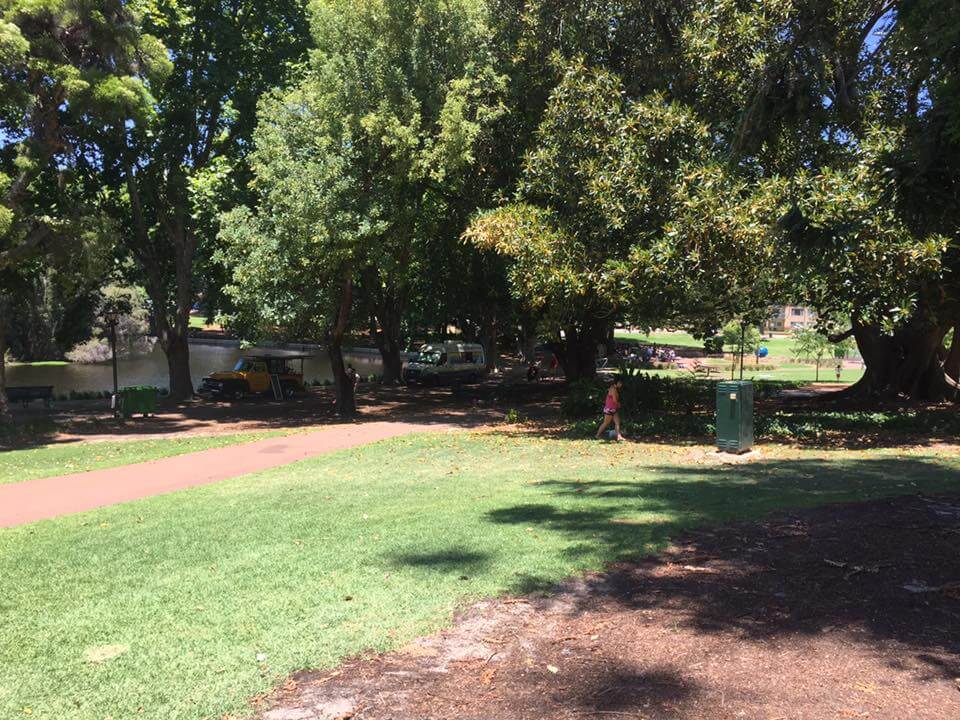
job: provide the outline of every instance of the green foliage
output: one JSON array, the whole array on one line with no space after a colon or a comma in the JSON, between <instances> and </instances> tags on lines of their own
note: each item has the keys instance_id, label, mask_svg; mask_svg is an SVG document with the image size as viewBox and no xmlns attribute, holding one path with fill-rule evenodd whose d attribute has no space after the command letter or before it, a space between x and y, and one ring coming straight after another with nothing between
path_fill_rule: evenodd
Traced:
<instances>
[{"instance_id":1,"label":"green foliage","mask_svg":"<svg viewBox=\"0 0 960 720\"><path fill-rule=\"evenodd\" d=\"M109 285L101 289L91 337L71 349L66 355L68 361L80 363L95 363L108 361L112 355L109 341L111 325L115 328L118 356L122 357L150 352L153 348L153 342L149 335L149 306L145 291L141 288Z\"/></svg>"},{"instance_id":2,"label":"green foliage","mask_svg":"<svg viewBox=\"0 0 960 720\"><path fill-rule=\"evenodd\" d=\"M715 393L715 383L699 381L692 378L674 378L640 372L636 374L614 376L624 383L620 393L622 415L627 417L655 412L690 414L713 405ZM567 395L563 400L561 408L565 416L572 418L597 417L602 410L610 379L604 380L583 380L571 384Z\"/></svg>"},{"instance_id":3,"label":"green foliage","mask_svg":"<svg viewBox=\"0 0 960 720\"><path fill-rule=\"evenodd\" d=\"M722 332L723 344L728 352L739 354L742 338L744 354L748 356L755 354L762 344L762 338L761 334L756 326L748 324L744 321L733 320L725 325Z\"/></svg>"},{"instance_id":4,"label":"green foliage","mask_svg":"<svg viewBox=\"0 0 960 720\"><path fill-rule=\"evenodd\" d=\"M311 27L316 49L301 81L290 89L273 93L262 102L251 162L256 176L257 212L241 208L225 215L221 259L232 271L232 283L227 289L238 310L233 323L322 337L335 318L340 304L333 299L344 283L361 285L365 291L402 310L414 274L428 267L440 239L451 234L445 215L458 212L458 197L490 125L503 113L499 97L505 81L493 71L483 5L471 1L410 3L391 0L361 3L331 0L311 3ZM314 289L308 298L300 290L306 286Z\"/></svg>"},{"instance_id":5,"label":"green foliage","mask_svg":"<svg viewBox=\"0 0 960 720\"><path fill-rule=\"evenodd\" d=\"M722 354L724 348L725 340L723 335L711 335L703 339L703 351L709 355L715 355Z\"/></svg>"},{"instance_id":6,"label":"green foliage","mask_svg":"<svg viewBox=\"0 0 960 720\"><path fill-rule=\"evenodd\" d=\"M830 341L826 336L814 328L798 328L793 331L794 345L793 355L798 359L820 362L829 353Z\"/></svg>"},{"instance_id":7,"label":"green foliage","mask_svg":"<svg viewBox=\"0 0 960 720\"><path fill-rule=\"evenodd\" d=\"M656 232L671 213L675 199L670 190L681 175L682 164L704 159L708 129L685 107L657 94L634 100L625 95L622 81L615 74L574 64L552 94L536 135L536 144L526 156L516 202L478 216L465 236L478 246L510 258L509 276L514 297L540 312L557 327L596 318L623 315L635 302L624 279L634 272L631 250L649 235Z\"/></svg>"}]
</instances>

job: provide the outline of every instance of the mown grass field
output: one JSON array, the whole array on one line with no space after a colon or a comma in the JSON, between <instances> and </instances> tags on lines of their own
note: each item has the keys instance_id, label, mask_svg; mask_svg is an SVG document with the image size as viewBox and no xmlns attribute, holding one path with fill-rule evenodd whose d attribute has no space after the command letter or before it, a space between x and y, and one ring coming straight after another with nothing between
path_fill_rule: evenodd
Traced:
<instances>
[{"instance_id":1,"label":"mown grass field","mask_svg":"<svg viewBox=\"0 0 960 720\"><path fill-rule=\"evenodd\" d=\"M638 340L642 343L649 344L702 348L704 341L695 339L691 334L684 332L656 332L648 335L639 333L632 333L624 331L616 331L616 337ZM791 359L795 340L789 335L777 335L772 338L764 338L761 345L768 348L771 356Z\"/></svg>"},{"instance_id":2,"label":"mown grass field","mask_svg":"<svg viewBox=\"0 0 960 720\"><path fill-rule=\"evenodd\" d=\"M815 382L818 376L815 366L795 363L778 365L771 369L769 366L758 369L748 362L744 367L744 380L768 380L788 382ZM864 372L862 368L844 368L841 373L840 383L845 384L853 383L860 379ZM731 379L729 360L725 363L717 362L706 363L716 368L713 379ZM642 371L669 377L690 377L690 372L685 369L664 370L653 369ZM822 364L819 374L819 382L836 382L835 366ZM739 379L740 375L738 367L733 374L734 379Z\"/></svg>"},{"instance_id":3,"label":"mown grass field","mask_svg":"<svg viewBox=\"0 0 960 720\"><path fill-rule=\"evenodd\" d=\"M412 436L331 455L237 479L71 517L0 531L0 574L4 579L0 641L0 717L13 718L190 720L245 713L247 700L301 668L326 668L357 652L397 647L448 622L456 607L477 597L541 590L569 575L622 558L658 551L684 528L762 516L777 509L916 492L960 491L960 460L941 451L806 451L768 446L765 461L733 467L694 463L697 448L461 433Z\"/></svg>"},{"instance_id":4,"label":"mown grass field","mask_svg":"<svg viewBox=\"0 0 960 720\"><path fill-rule=\"evenodd\" d=\"M0 451L0 484L78 473L136 463L203 450L255 441L280 434L284 431L263 432L213 436L189 436L148 440L135 440L65 443L14 450Z\"/></svg>"},{"instance_id":5,"label":"mown grass field","mask_svg":"<svg viewBox=\"0 0 960 720\"><path fill-rule=\"evenodd\" d=\"M756 367L753 356L748 356L744 371L744 379L777 380L788 382L813 382L817 381L824 382L836 382L835 359L825 357L818 374L815 364L795 361L793 354L794 340L790 335L763 339L763 346L768 348L770 355L760 361L761 368ZM618 331L617 337L634 339L646 344L667 345L702 349L703 343L688 333L675 333L661 332L647 335ZM718 378L730 378L731 359L710 358L701 362L716 367ZM863 374L863 368L846 367L841 371L840 383L850 384L859 380ZM668 376L682 376L690 374L685 370L656 370L651 372ZM739 368L734 373L734 378L739 378Z\"/></svg>"}]
</instances>

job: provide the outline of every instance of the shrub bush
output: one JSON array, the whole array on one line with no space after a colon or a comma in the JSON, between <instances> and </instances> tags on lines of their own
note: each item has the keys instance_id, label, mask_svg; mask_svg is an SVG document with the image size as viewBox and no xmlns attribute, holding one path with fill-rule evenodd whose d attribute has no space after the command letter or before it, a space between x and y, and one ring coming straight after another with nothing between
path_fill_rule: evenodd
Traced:
<instances>
[{"instance_id":1,"label":"shrub bush","mask_svg":"<svg viewBox=\"0 0 960 720\"><path fill-rule=\"evenodd\" d=\"M640 373L622 376L621 405L624 415L638 415L650 412L676 412L691 414L699 408L712 408L715 391L715 382L702 382L692 378L675 378ZM573 383L561 406L566 417L577 418L600 415L608 386L608 382L598 379Z\"/></svg>"},{"instance_id":2,"label":"shrub bush","mask_svg":"<svg viewBox=\"0 0 960 720\"><path fill-rule=\"evenodd\" d=\"M704 339L703 344L704 352L709 355L719 355L723 354L724 338L720 335L716 335Z\"/></svg>"}]
</instances>

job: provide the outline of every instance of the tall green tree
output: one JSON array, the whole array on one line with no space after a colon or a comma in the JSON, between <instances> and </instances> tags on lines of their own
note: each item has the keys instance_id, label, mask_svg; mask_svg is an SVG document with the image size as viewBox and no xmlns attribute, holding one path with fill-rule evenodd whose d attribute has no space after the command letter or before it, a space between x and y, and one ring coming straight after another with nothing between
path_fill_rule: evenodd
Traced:
<instances>
[{"instance_id":1,"label":"tall green tree","mask_svg":"<svg viewBox=\"0 0 960 720\"><path fill-rule=\"evenodd\" d=\"M957 2L807 0L803 2L743 4L719 0L695 12L684 38L690 67L703 96L697 106L728 145L733 168L747 176L789 179L783 224L785 252L780 264L794 284L792 295L816 306L822 316L850 316L852 325L834 337L855 336L866 365L866 374L852 391L865 394L888 393L936 400L956 393L944 364L943 338L957 319L957 136L955 131L957 99Z\"/></svg>"},{"instance_id":2,"label":"tall green tree","mask_svg":"<svg viewBox=\"0 0 960 720\"><path fill-rule=\"evenodd\" d=\"M536 134L536 144L527 154L515 202L478 216L466 236L479 246L510 258L509 276L515 297L541 314L557 338L555 349L569 379L593 376L598 345L606 341L612 325L627 316L648 317L656 310L641 306L627 287L634 272L633 260L672 215L674 198L670 188L681 179L684 164L704 162L709 154L708 130L686 107L657 93L635 100L627 95L621 79L608 71L574 65L554 91Z\"/></svg>"},{"instance_id":3,"label":"tall green tree","mask_svg":"<svg viewBox=\"0 0 960 720\"><path fill-rule=\"evenodd\" d=\"M494 72L484 5L473 0L432 0L414 5L396 0L356 3L345 0L319 0L311 4L314 50L306 76L294 88L274 94L262 104L253 160L259 212L241 210L231 214L226 223L224 261L233 268L232 295L247 323L300 332L328 344L342 413L353 411L352 387L343 370L341 346L348 327L360 327L354 305L363 295L388 375L400 374L400 322L409 304L415 275L428 271L461 229L449 219L467 215L461 207L471 201L464 190L491 124L501 115L502 79ZM290 302L288 279L316 290L311 302ZM239 305L247 294L261 295L263 310ZM252 268L272 267L276 277L264 282ZM246 247L245 237L263 237L257 249Z\"/></svg>"},{"instance_id":4,"label":"tall green tree","mask_svg":"<svg viewBox=\"0 0 960 720\"><path fill-rule=\"evenodd\" d=\"M796 359L801 360L814 361L816 366L815 381L819 382L820 367L824 358L828 356L831 344L828 337L814 328L797 328L793 334L793 347L792 351Z\"/></svg>"},{"instance_id":5,"label":"tall green tree","mask_svg":"<svg viewBox=\"0 0 960 720\"><path fill-rule=\"evenodd\" d=\"M51 252L67 253L66 245L82 240L103 225L100 208L103 199L102 148L97 131L102 126L128 119L144 122L150 115L153 102L146 85L163 77L170 67L162 43L142 29L142 14L129 4L118 0L55 0L40 3L23 0L0 2L0 306L0 336L6 338L4 329L12 304L10 289L24 272L34 271L24 265ZM7 415L3 386L2 352L0 352L0 418Z\"/></svg>"},{"instance_id":6,"label":"tall green tree","mask_svg":"<svg viewBox=\"0 0 960 720\"><path fill-rule=\"evenodd\" d=\"M149 1L142 3L145 28L164 41L173 67L164 80L149 84L154 98L152 114L142 118L126 118L103 129L106 158L114 183L123 190L115 195L109 209L123 226L125 246L138 265L140 278L150 297L153 329L167 358L171 397L182 400L193 395L188 346L189 313L197 298L196 266L199 259L213 252L220 211L245 201L249 174L245 162L256 120L256 105L262 93L286 80L292 64L301 61L309 41L303 1L297 0L215 2L207 0Z\"/></svg>"}]
</instances>

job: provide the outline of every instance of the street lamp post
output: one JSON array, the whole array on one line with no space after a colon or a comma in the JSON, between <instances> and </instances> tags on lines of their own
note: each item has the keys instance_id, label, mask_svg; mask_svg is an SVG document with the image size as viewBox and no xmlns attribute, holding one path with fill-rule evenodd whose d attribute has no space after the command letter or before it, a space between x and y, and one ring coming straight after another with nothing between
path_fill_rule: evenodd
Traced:
<instances>
[{"instance_id":1,"label":"street lamp post","mask_svg":"<svg viewBox=\"0 0 960 720\"><path fill-rule=\"evenodd\" d=\"M118 370L117 339L117 330L122 317L129 314L132 309L129 302L123 298L108 298L101 307L102 316L106 325L107 337L110 344L113 382L113 411L114 417L119 417L119 393Z\"/></svg>"}]
</instances>

